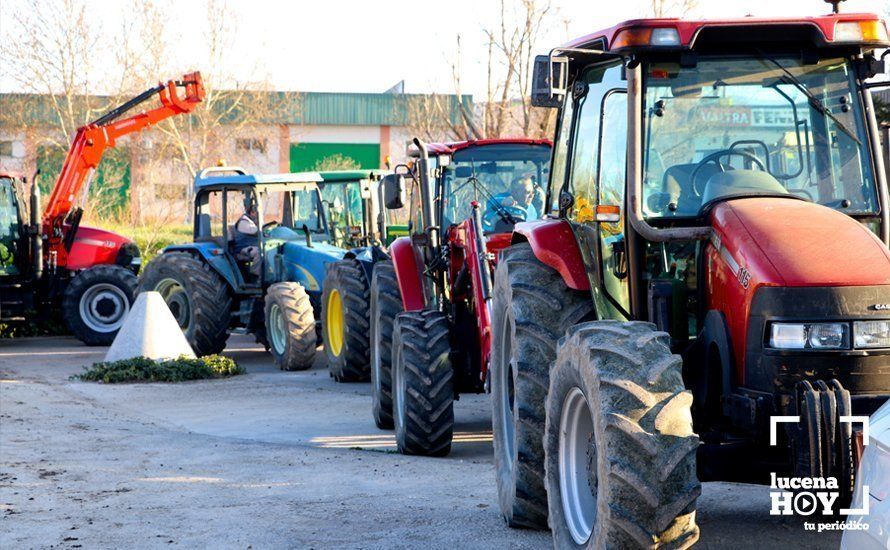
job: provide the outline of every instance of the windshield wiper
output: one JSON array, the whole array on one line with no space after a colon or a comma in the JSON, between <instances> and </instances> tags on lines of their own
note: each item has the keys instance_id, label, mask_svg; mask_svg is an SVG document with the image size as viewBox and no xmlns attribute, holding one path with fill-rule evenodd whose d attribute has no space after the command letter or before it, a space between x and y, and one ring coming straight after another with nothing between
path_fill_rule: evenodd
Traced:
<instances>
[{"instance_id":1,"label":"windshield wiper","mask_svg":"<svg viewBox=\"0 0 890 550\"><path fill-rule=\"evenodd\" d=\"M478 179L474 176L469 179L467 183L471 181L473 182L474 188L477 192L481 191L486 198L486 202L492 206L496 214L505 222L514 226L518 222L503 205L498 203L494 196L483 186L479 184Z\"/></svg>"},{"instance_id":2,"label":"windshield wiper","mask_svg":"<svg viewBox=\"0 0 890 550\"><path fill-rule=\"evenodd\" d=\"M809 104L822 115L830 118L837 126L841 130L857 143L857 145L862 145L860 139L839 120L832 112L830 108L826 107L822 101L817 97L792 73L778 61L760 52L762 57L772 63L777 67L785 74L789 84L791 84L807 97Z\"/></svg>"}]
</instances>

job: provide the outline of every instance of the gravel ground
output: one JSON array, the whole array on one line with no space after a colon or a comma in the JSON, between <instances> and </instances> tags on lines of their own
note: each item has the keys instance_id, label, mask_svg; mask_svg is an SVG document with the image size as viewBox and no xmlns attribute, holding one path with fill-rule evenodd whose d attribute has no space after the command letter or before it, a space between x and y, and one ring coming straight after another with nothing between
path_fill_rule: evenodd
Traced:
<instances>
[{"instance_id":1,"label":"gravel ground","mask_svg":"<svg viewBox=\"0 0 890 550\"><path fill-rule=\"evenodd\" d=\"M392 433L377 430L372 423L368 384L335 384L328 376L322 357L313 369L295 374L275 370L270 357L245 337L234 336L226 352L247 368L249 374L232 379L178 384L133 384L110 386L72 381L68 377L103 356L103 348L87 348L71 338L44 338L0 341L0 548L191 547L234 548L326 547L397 548L548 548L550 534L506 528L498 513L491 454L491 436L487 396L464 396L456 405L456 441L452 454L443 460L396 455ZM806 532L799 520L770 517L768 488L726 483L705 483L699 505L702 548L838 548L839 536Z\"/></svg>"}]
</instances>

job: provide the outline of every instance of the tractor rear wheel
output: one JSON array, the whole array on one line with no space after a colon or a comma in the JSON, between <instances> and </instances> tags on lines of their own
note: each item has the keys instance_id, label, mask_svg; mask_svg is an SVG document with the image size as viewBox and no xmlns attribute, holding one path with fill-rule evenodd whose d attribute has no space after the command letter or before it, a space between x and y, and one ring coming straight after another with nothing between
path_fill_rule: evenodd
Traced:
<instances>
[{"instance_id":1,"label":"tractor rear wheel","mask_svg":"<svg viewBox=\"0 0 890 550\"><path fill-rule=\"evenodd\" d=\"M184 333L195 354L201 356L220 353L226 347L232 304L227 283L208 265L195 256L186 252L170 252L160 254L147 265L140 278L139 291L156 291L161 294Z\"/></svg>"},{"instance_id":2,"label":"tractor rear wheel","mask_svg":"<svg viewBox=\"0 0 890 550\"><path fill-rule=\"evenodd\" d=\"M394 266L392 261L380 261L374 267L370 291L370 348L372 395L372 410L376 426L381 429L390 429L394 428L392 392L392 349L393 327L396 315L402 311L402 301Z\"/></svg>"},{"instance_id":3,"label":"tractor rear wheel","mask_svg":"<svg viewBox=\"0 0 890 550\"><path fill-rule=\"evenodd\" d=\"M368 380L370 374L369 359L369 287L361 264L356 259L346 259L328 264L323 289L321 315L324 347L330 372L333 378L339 382L359 382Z\"/></svg>"},{"instance_id":4,"label":"tractor rear wheel","mask_svg":"<svg viewBox=\"0 0 890 550\"><path fill-rule=\"evenodd\" d=\"M138 281L133 272L117 265L96 265L75 275L66 288L62 304L63 319L71 332L88 346L106 346L111 344L123 324L133 302Z\"/></svg>"},{"instance_id":5,"label":"tractor rear wheel","mask_svg":"<svg viewBox=\"0 0 890 550\"><path fill-rule=\"evenodd\" d=\"M270 285L265 298L265 316L266 332L271 354L278 368L286 371L305 370L312 366L316 353L315 321L309 296L301 284L293 282L284 282Z\"/></svg>"},{"instance_id":6,"label":"tractor rear wheel","mask_svg":"<svg viewBox=\"0 0 890 550\"><path fill-rule=\"evenodd\" d=\"M393 394L394 400L393 407L396 441L400 452L404 454L432 456L444 456L450 452L454 425L453 403L454 399L453 372L450 357L449 324L446 315L436 310L402 312L396 317L392 340Z\"/></svg>"},{"instance_id":7,"label":"tractor rear wheel","mask_svg":"<svg viewBox=\"0 0 890 550\"><path fill-rule=\"evenodd\" d=\"M567 287L559 273L539 261L527 242L509 247L503 251L495 275L494 295L492 305L492 326L491 395L495 466L500 508L508 526L547 529L547 496L544 484L544 451L542 446L545 415L545 403L549 379L549 369L556 355L556 343L566 330L590 314L593 309L589 293L576 291Z\"/></svg>"},{"instance_id":8,"label":"tractor rear wheel","mask_svg":"<svg viewBox=\"0 0 890 550\"><path fill-rule=\"evenodd\" d=\"M555 548L687 548L700 536L695 520L696 501L701 491L696 474L696 450L700 441L693 431L691 412L692 395L683 387L681 358L668 350L669 335L654 330L654 325L640 322L594 321L573 326L558 347L556 360L550 375L545 433L546 480L549 503L549 520Z\"/></svg>"}]
</instances>

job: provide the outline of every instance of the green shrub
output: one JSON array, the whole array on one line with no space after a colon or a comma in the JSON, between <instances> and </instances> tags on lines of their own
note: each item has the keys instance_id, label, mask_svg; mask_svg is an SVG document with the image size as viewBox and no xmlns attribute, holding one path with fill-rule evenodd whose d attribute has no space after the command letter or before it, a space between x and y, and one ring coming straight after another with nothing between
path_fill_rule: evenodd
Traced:
<instances>
[{"instance_id":1,"label":"green shrub","mask_svg":"<svg viewBox=\"0 0 890 550\"><path fill-rule=\"evenodd\" d=\"M181 357L169 360L155 360L141 357L110 362L95 363L83 373L72 377L84 381L94 381L108 383L137 382L178 382L192 380L227 377L242 374L247 372L233 360L227 357L215 355L196 358Z\"/></svg>"}]
</instances>

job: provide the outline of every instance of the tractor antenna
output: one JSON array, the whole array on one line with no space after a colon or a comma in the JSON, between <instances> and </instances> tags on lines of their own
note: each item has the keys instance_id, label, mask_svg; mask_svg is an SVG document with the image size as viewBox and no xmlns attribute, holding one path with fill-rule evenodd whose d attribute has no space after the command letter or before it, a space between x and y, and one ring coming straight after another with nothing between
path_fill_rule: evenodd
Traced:
<instances>
[{"instance_id":1,"label":"tractor antenna","mask_svg":"<svg viewBox=\"0 0 890 550\"><path fill-rule=\"evenodd\" d=\"M836 14L840 13L840 4L847 0L823 0L827 3L831 4L832 6L832 13Z\"/></svg>"}]
</instances>

